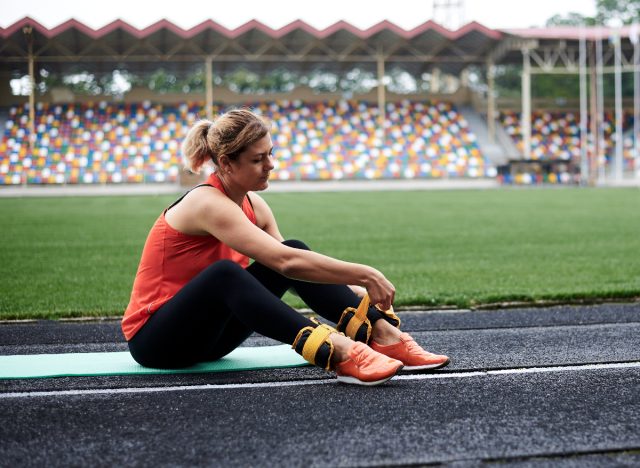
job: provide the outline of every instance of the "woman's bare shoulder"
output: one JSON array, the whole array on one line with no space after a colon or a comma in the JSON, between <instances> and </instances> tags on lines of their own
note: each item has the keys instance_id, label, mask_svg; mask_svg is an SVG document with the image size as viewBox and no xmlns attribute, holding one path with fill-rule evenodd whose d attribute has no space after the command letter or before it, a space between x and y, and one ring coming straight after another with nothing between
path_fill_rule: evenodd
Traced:
<instances>
[{"instance_id":1,"label":"woman's bare shoulder","mask_svg":"<svg viewBox=\"0 0 640 468\"><path fill-rule=\"evenodd\" d=\"M204 221L214 216L224 215L233 205L227 197L214 187L208 186L202 186L193 189L185 195L181 201L166 212L165 217L166 221L174 228L184 233L200 235L208 233L208 230Z\"/></svg>"}]
</instances>

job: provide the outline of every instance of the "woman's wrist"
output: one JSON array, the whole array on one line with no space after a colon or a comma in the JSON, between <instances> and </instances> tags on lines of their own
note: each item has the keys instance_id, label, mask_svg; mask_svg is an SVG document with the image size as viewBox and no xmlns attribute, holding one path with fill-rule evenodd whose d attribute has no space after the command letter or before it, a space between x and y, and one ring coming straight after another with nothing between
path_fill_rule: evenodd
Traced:
<instances>
[{"instance_id":1,"label":"woman's wrist","mask_svg":"<svg viewBox=\"0 0 640 468\"><path fill-rule=\"evenodd\" d=\"M366 266L365 265L365 269L362 282L358 284L368 290L374 285L380 281L383 276L379 271L372 267Z\"/></svg>"}]
</instances>

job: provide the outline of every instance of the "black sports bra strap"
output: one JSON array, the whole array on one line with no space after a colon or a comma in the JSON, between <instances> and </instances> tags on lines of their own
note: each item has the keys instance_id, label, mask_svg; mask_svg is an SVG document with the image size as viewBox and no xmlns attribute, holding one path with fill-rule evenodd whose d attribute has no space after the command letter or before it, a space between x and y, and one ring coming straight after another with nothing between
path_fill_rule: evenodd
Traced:
<instances>
[{"instance_id":1,"label":"black sports bra strap","mask_svg":"<svg viewBox=\"0 0 640 468\"><path fill-rule=\"evenodd\" d=\"M172 203L169 207L165 209L165 213L179 203L188 193L196 188L198 188L204 186L208 186L213 187L213 185L209 184L201 184L192 188L186 192L178 199Z\"/></svg>"}]
</instances>

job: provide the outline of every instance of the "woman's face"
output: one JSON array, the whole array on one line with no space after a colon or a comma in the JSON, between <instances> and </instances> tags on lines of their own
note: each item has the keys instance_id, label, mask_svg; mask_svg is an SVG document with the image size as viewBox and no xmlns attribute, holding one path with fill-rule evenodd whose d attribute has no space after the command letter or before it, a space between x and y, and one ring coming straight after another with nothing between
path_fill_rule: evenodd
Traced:
<instances>
[{"instance_id":1,"label":"woman's face","mask_svg":"<svg viewBox=\"0 0 640 468\"><path fill-rule=\"evenodd\" d=\"M257 141L240 154L235 161L230 161L231 169L230 178L234 184L241 186L245 191L258 191L265 190L268 186L268 182L271 170L274 168L272 152L273 148L271 136L267 133L264 137Z\"/></svg>"}]
</instances>

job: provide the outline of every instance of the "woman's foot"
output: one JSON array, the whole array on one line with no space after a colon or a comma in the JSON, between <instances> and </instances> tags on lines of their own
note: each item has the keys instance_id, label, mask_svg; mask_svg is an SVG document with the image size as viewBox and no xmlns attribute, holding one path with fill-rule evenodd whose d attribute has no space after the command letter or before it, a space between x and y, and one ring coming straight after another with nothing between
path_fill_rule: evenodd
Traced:
<instances>
[{"instance_id":1,"label":"woman's foot","mask_svg":"<svg viewBox=\"0 0 640 468\"><path fill-rule=\"evenodd\" d=\"M420 370L435 369L443 367L449 364L450 360L447 356L435 354L428 352L419 346L411 336L407 333L400 332L398 342L391 344L382 344L372 339L370 346L373 350L402 362L405 370Z\"/></svg>"},{"instance_id":2,"label":"woman's foot","mask_svg":"<svg viewBox=\"0 0 640 468\"><path fill-rule=\"evenodd\" d=\"M301 329L293 343L292 347L309 362L328 371L335 370L339 382L363 385L377 385L389 380L403 367L403 363L395 359L388 357L373 350L364 343L353 341L349 338L338 333L332 327L322 324L314 328L310 326Z\"/></svg>"},{"instance_id":3,"label":"woman's foot","mask_svg":"<svg viewBox=\"0 0 640 468\"><path fill-rule=\"evenodd\" d=\"M352 384L372 386L381 384L389 380L397 374L403 367L403 363L397 360L376 352L364 343L351 341L349 348L337 354L343 358L346 350L346 359L340 360L336 359L334 368L339 382ZM338 348L334 341L334 349Z\"/></svg>"},{"instance_id":4,"label":"woman's foot","mask_svg":"<svg viewBox=\"0 0 640 468\"><path fill-rule=\"evenodd\" d=\"M381 345L389 345L398 343L402 332L396 327L392 325L384 319L379 319L373 324L370 341L375 342Z\"/></svg>"}]
</instances>

